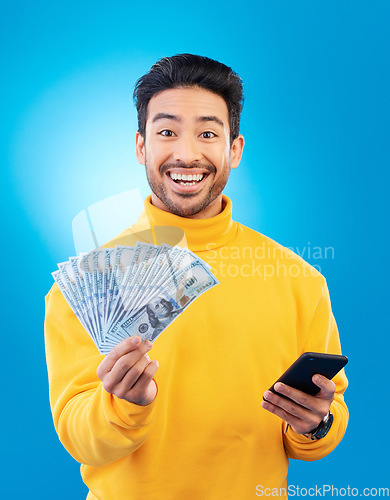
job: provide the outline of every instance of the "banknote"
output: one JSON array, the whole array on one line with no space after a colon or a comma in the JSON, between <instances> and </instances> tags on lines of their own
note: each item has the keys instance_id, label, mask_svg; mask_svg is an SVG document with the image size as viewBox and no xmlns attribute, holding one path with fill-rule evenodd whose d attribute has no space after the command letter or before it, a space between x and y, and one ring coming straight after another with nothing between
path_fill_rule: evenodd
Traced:
<instances>
[{"instance_id":1,"label":"banknote","mask_svg":"<svg viewBox=\"0 0 390 500\"><path fill-rule=\"evenodd\" d=\"M159 287L148 302L139 309L131 316L119 323L119 330L127 336L139 335L143 341L147 339L153 341L180 315L189 304L203 293L214 286L218 283L216 279L208 268L207 269L198 259L171 276L170 282L166 282L164 288Z\"/></svg>"},{"instance_id":2,"label":"banknote","mask_svg":"<svg viewBox=\"0 0 390 500\"><path fill-rule=\"evenodd\" d=\"M167 327L199 296L219 283L208 264L187 248L174 247L164 244L159 246L143 242L138 242L133 246L117 245L113 248L102 248L70 258L65 262L58 264L58 270L51 274L69 306L97 347L101 354L108 354L113 347L129 336L138 335L143 340L150 339L153 343Z\"/></svg>"}]
</instances>

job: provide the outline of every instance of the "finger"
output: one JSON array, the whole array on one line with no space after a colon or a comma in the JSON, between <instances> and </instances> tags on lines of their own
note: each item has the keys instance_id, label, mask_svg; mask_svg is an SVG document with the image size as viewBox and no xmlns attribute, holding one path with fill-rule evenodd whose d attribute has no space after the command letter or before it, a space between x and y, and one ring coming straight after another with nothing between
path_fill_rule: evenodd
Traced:
<instances>
[{"instance_id":1,"label":"finger","mask_svg":"<svg viewBox=\"0 0 390 500\"><path fill-rule=\"evenodd\" d=\"M330 402L330 400L325 398L321 398L307 394L294 388L278 382L274 387L277 392L283 396L276 396L280 398L281 403L281 407L285 408L284 402L288 397L287 401L290 400L307 410L322 418L328 413ZM278 403L279 399L271 401L279 405ZM268 392L275 396L271 391L266 391Z\"/></svg>"},{"instance_id":2,"label":"finger","mask_svg":"<svg viewBox=\"0 0 390 500\"><path fill-rule=\"evenodd\" d=\"M331 380L321 375L317 374L313 376L312 380L321 390L317 397L322 397L326 399L331 399L333 401L336 388L336 384Z\"/></svg>"},{"instance_id":3,"label":"finger","mask_svg":"<svg viewBox=\"0 0 390 500\"><path fill-rule=\"evenodd\" d=\"M112 377L119 382L139 359L141 358L152 348L153 344L149 341L145 341L137 346L137 348L129 353L124 355L117 360L112 368L111 373Z\"/></svg>"},{"instance_id":4,"label":"finger","mask_svg":"<svg viewBox=\"0 0 390 500\"><path fill-rule=\"evenodd\" d=\"M316 424L314 425L304 422L296 416L290 414L285 410L279 407L268 401L262 401L261 404L262 407L271 413L277 416L289 424L296 432L300 433L300 431L310 428L315 428Z\"/></svg>"},{"instance_id":5,"label":"finger","mask_svg":"<svg viewBox=\"0 0 390 500\"><path fill-rule=\"evenodd\" d=\"M279 408L291 416L309 424L311 424L314 422L319 422L321 419L321 412L315 412L297 403L290 399L288 399L273 393L272 391L266 391L264 394L264 398L275 406Z\"/></svg>"},{"instance_id":6,"label":"finger","mask_svg":"<svg viewBox=\"0 0 390 500\"><path fill-rule=\"evenodd\" d=\"M102 380L103 380L104 389L111 393L115 388L123 379L127 374L142 357L152 348L153 344L149 341L145 341L145 342L138 345L137 349L136 349L129 353L124 355L117 360L110 372L106 373Z\"/></svg>"},{"instance_id":7,"label":"finger","mask_svg":"<svg viewBox=\"0 0 390 500\"><path fill-rule=\"evenodd\" d=\"M149 363L131 390L133 396L138 399L142 399L142 395L146 394L153 379L159 367L158 360L154 360L150 363Z\"/></svg>"},{"instance_id":8,"label":"finger","mask_svg":"<svg viewBox=\"0 0 390 500\"><path fill-rule=\"evenodd\" d=\"M123 378L120 382L116 384L113 390L113 394L122 399L126 397L126 396L142 374L147 366L150 364L150 360L149 355L145 354L128 370Z\"/></svg>"},{"instance_id":9,"label":"finger","mask_svg":"<svg viewBox=\"0 0 390 500\"><path fill-rule=\"evenodd\" d=\"M318 409L320 403L317 398L285 384L279 382L274 385L274 390L290 399L299 405L312 411ZM271 392L270 390L266 392Z\"/></svg>"},{"instance_id":10,"label":"finger","mask_svg":"<svg viewBox=\"0 0 390 500\"><path fill-rule=\"evenodd\" d=\"M266 391L264 394L264 399L269 402L276 406L285 411L289 414L302 420L310 420L310 415L313 412L299 404L298 404L291 399L288 399L273 393L272 391Z\"/></svg>"},{"instance_id":11,"label":"finger","mask_svg":"<svg viewBox=\"0 0 390 500\"><path fill-rule=\"evenodd\" d=\"M279 382L275 384L274 389L279 393L291 399L301 406L302 406L321 415L323 415L327 413L330 402L332 402L334 398L334 392L330 393L326 392L323 393L321 392L314 396L311 395L282 383Z\"/></svg>"},{"instance_id":12,"label":"finger","mask_svg":"<svg viewBox=\"0 0 390 500\"><path fill-rule=\"evenodd\" d=\"M127 353L132 351L137 348L141 341L140 336L133 336L126 339L114 347L103 360L100 364L97 370L97 374L100 379L113 368L114 365L119 358Z\"/></svg>"},{"instance_id":13,"label":"finger","mask_svg":"<svg viewBox=\"0 0 390 500\"><path fill-rule=\"evenodd\" d=\"M292 427L295 432L302 434L310 431L316 427L319 423L321 419L312 414L313 417L308 420L303 420L274 404L268 401L262 401L261 406L268 411L276 415L286 422Z\"/></svg>"}]
</instances>

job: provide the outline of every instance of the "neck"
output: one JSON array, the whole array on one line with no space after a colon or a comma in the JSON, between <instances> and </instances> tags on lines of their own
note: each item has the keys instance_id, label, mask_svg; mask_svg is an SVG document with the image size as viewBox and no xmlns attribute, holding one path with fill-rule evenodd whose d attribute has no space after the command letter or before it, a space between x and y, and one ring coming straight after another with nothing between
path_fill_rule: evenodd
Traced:
<instances>
[{"instance_id":1,"label":"neck","mask_svg":"<svg viewBox=\"0 0 390 500\"><path fill-rule=\"evenodd\" d=\"M137 233L137 238L141 241L148 241L159 245L165 243L173 246L182 240L183 245L194 251L204 251L208 249L214 249L225 245L234 239L237 229L236 223L232 221L232 204L229 198L222 196L222 209L217 215L210 217L197 219L178 216L166 210L156 207L152 202L150 195L144 202L145 210L141 215L136 224L131 227L132 233Z\"/></svg>"}]
</instances>

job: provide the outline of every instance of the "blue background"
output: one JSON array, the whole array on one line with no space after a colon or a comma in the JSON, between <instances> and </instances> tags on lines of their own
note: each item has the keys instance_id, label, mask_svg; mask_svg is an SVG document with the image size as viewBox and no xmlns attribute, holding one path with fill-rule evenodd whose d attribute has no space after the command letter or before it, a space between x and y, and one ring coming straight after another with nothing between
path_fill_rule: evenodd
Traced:
<instances>
[{"instance_id":1,"label":"blue background","mask_svg":"<svg viewBox=\"0 0 390 500\"><path fill-rule=\"evenodd\" d=\"M74 252L71 225L74 215L92 203L134 187L145 189L143 168L136 163L134 148L136 115L131 98L133 83L160 57L189 51L221 60L240 74L245 84L246 101L241 124L246 143L242 165L232 173L226 193L233 199L235 218L295 250L334 247L334 258L308 258L326 276L344 351L350 358L347 374L351 382L346 397L352 417L344 440L329 457L314 463L291 462L289 482L304 488L319 483L362 488L388 486L388 352L389 346L388 229L390 78L390 1L271 1L153 2L17 2L2 4L0 33L1 55L1 118L0 151L1 165L2 275L2 448L6 472L1 488L4 498L74 499L87 496L76 463L59 443L51 420L43 337L44 297L52 283L51 272Z\"/></svg>"}]
</instances>

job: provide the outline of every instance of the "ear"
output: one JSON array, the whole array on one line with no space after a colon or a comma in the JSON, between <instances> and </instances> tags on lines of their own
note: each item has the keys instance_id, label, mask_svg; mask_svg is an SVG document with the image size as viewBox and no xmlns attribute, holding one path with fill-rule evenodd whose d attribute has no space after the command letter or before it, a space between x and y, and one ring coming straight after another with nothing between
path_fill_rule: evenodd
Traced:
<instances>
[{"instance_id":1,"label":"ear","mask_svg":"<svg viewBox=\"0 0 390 500\"><path fill-rule=\"evenodd\" d=\"M230 150L231 154L231 167L232 169L237 168L241 160L242 155L245 142L244 137L240 134L233 142Z\"/></svg>"},{"instance_id":2,"label":"ear","mask_svg":"<svg viewBox=\"0 0 390 500\"><path fill-rule=\"evenodd\" d=\"M135 136L136 146L136 155L137 159L140 164L145 165L145 144L144 137L139 133L141 132L137 131Z\"/></svg>"}]
</instances>

